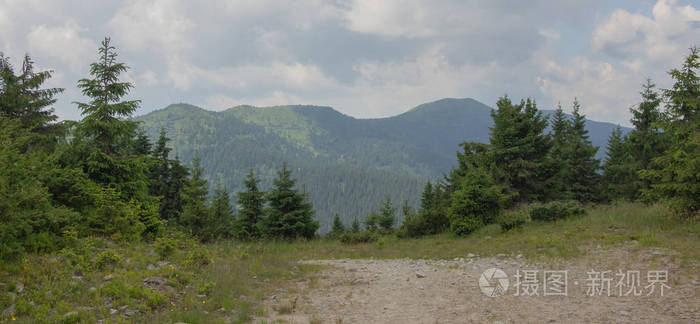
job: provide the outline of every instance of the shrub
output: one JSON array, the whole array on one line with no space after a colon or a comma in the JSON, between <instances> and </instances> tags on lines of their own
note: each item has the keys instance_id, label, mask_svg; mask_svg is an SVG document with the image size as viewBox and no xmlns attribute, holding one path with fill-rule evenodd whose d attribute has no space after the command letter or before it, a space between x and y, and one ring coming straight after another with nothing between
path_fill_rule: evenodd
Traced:
<instances>
[{"instance_id":1,"label":"shrub","mask_svg":"<svg viewBox=\"0 0 700 324\"><path fill-rule=\"evenodd\" d=\"M178 246L178 244L176 240L170 237L160 237L155 240L154 244L155 252L159 255L160 259L164 259L170 256L174 253Z\"/></svg>"},{"instance_id":2,"label":"shrub","mask_svg":"<svg viewBox=\"0 0 700 324\"><path fill-rule=\"evenodd\" d=\"M537 221L553 221L566 218L573 216L585 215L585 210L579 202L575 201L555 201L550 203L534 205L530 208L530 219Z\"/></svg>"},{"instance_id":3,"label":"shrub","mask_svg":"<svg viewBox=\"0 0 700 324\"><path fill-rule=\"evenodd\" d=\"M352 244L365 243L376 242L379 238L379 234L371 231L364 231L355 233L351 232L345 233L340 237L340 241L345 244Z\"/></svg>"},{"instance_id":4,"label":"shrub","mask_svg":"<svg viewBox=\"0 0 700 324\"><path fill-rule=\"evenodd\" d=\"M203 248L196 248L189 252L186 258L186 265L193 267L200 267L208 265L211 261L211 257L210 252Z\"/></svg>"},{"instance_id":5,"label":"shrub","mask_svg":"<svg viewBox=\"0 0 700 324\"><path fill-rule=\"evenodd\" d=\"M498 222L503 232L509 231L513 229L522 227L528 220L528 211L524 209L514 210L503 213L499 219Z\"/></svg>"},{"instance_id":6,"label":"shrub","mask_svg":"<svg viewBox=\"0 0 700 324\"><path fill-rule=\"evenodd\" d=\"M397 236L400 238L408 238L419 237L428 234L429 228L423 213L422 212L418 214L409 214L403 221L397 232Z\"/></svg>"},{"instance_id":7,"label":"shrub","mask_svg":"<svg viewBox=\"0 0 700 324\"><path fill-rule=\"evenodd\" d=\"M119 265L121 262L121 256L115 251L111 249L107 249L97 255L95 263L96 267L100 270L103 270L109 266L113 267Z\"/></svg>"},{"instance_id":8,"label":"shrub","mask_svg":"<svg viewBox=\"0 0 700 324\"><path fill-rule=\"evenodd\" d=\"M485 225L492 223L501 213L503 204L507 197L503 192L503 187L496 184L488 173L484 170L480 168L472 168L466 172L464 176L460 180L458 190L453 193L452 198L452 202L448 210L448 217L450 221L450 227L453 233L459 235L466 235L476 230Z\"/></svg>"}]
</instances>

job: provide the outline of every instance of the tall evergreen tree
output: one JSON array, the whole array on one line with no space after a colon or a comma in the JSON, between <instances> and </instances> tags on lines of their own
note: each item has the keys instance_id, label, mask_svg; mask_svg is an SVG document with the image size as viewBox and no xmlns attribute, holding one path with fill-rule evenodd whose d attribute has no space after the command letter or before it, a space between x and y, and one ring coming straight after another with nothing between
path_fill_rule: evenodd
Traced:
<instances>
[{"instance_id":1,"label":"tall evergreen tree","mask_svg":"<svg viewBox=\"0 0 700 324\"><path fill-rule=\"evenodd\" d=\"M203 169L200 164L200 159L196 156L191 164L193 164L191 177L187 181L183 189L183 210L180 219L179 224L192 233L199 236L204 229L209 213L209 208L207 204L208 182L202 177Z\"/></svg>"},{"instance_id":2,"label":"tall evergreen tree","mask_svg":"<svg viewBox=\"0 0 700 324\"><path fill-rule=\"evenodd\" d=\"M16 75L8 57L5 57L0 51L0 116L19 120L22 127L36 133L45 134L54 127L50 124L58 118L50 106L56 102L55 96L63 92L63 88L41 88L42 84L52 76L53 71L49 70L38 72L34 72L34 63L29 56L25 55L20 73Z\"/></svg>"},{"instance_id":3,"label":"tall evergreen tree","mask_svg":"<svg viewBox=\"0 0 700 324\"><path fill-rule=\"evenodd\" d=\"M580 113L580 103L575 99L573 105L573 118L571 122L571 127L570 142L566 151L567 160L565 178L567 184L572 198L581 202L596 201L599 197L599 176L597 172L599 168L600 162L595 158L598 148L594 146L589 139L588 132L585 128L585 115Z\"/></svg>"},{"instance_id":4,"label":"tall evergreen tree","mask_svg":"<svg viewBox=\"0 0 700 324\"><path fill-rule=\"evenodd\" d=\"M633 116L631 121L635 128L628 134L630 149L630 153L636 165L635 171L650 169L653 158L660 157L669 145L667 134L660 129L663 115L660 109L661 98L654 89L655 85L648 79L641 93L642 97L642 101L637 108L631 108L630 111ZM648 190L650 185L649 181L645 179L635 179L640 190Z\"/></svg>"},{"instance_id":5,"label":"tall evergreen tree","mask_svg":"<svg viewBox=\"0 0 700 324\"><path fill-rule=\"evenodd\" d=\"M541 199L546 193L545 180L550 176L547 172L546 164L551 143L548 136L542 133L547 126L547 121L538 110L534 101L528 99L514 106L508 97L504 96L498 100L496 110L491 113L494 123L491 129L490 145L491 149L489 153L491 157L492 171L497 181L509 187L519 201L531 201Z\"/></svg>"},{"instance_id":6,"label":"tall evergreen tree","mask_svg":"<svg viewBox=\"0 0 700 324\"><path fill-rule=\"evenodd\" d=\"M234 217L233 210L230 204L230 196L226 188L219 183L215 190L211 205L209 219L205 225L205 229L203 235L203 240L207 241L222 238L228 238L232 237L232 231L234 223Z\"/></svg>"},{"instance_id":7,"label":"tall evergreen tree","mask_svg":"<svg viewBox=\"0 0 700 324\"><path fill-rule=\"evenodd\" d=\"M610 200L626 199L630 200L634 199L637 192L635 181L637 179L635 166L632 157L628 140L622 133L622 129L618 126L610 135L607 146L607 155L603 169L603 183L605 190L606 198Z\"/></svg>"},{"instance_id":8,"label":"tall evergreen tree","mask_svg":"<svg viewBox=\"0 0 700 324\"><path fill-rule=\"evenodd\" d=\"M336 213L334 217L332 226L331 231L330 233L331 237L337 237L344 233L345 231L345 227L341 220L340 219L339 215Z\"/></svg>"},{"instance_id":9,"label":"tall evergreen tree","mask_svg":"<svg viewBox=\"0 0 700 324\"><path fill-rule=\"evenodd\" d=\"M570 143L571 135L571 127L570 122L559 103L552 117L552 126L550 135L552 140L549 165L552 176L547 182L547 186L549 189L548 199L560 199L564 200L570 198L567 186L567 181L566 177L567 167L569 160L566 155L567 149Z\"/></svg>"},{"instance_id":10,"label":"tall evergreen tree","mask_svg":"<svg viewBox=\"0 0 700 324\"><path fill-rule=\"evenodd\" d=\"M393 207L390 196L387 196L384 203L380 209L379 213L378 224L382 229L386 230L390 230L393 226L396 220L396 209Z\"/></svg>"},{"instance_id":11,"label":"tall evergreen tree","mask_svg":"<svg viewBox=\"0 0 700 324\"><path fill-rule=\"evenodd\" d=\"M88 103L76 102L83 116L81 123L81 129L83 133L96 148L105 155L110 156L120 153L124 150L124 135L130 140L136 128L136 123L127 119L138 107L141 100L132 100L120 101L134 87L130 82L119 82L119 75L129 69L125 64L116 61L117 56L116 49L111 44L110 38L105 38L102 42L99 51L100 57L97 62L91 63L90 68L91 79L86 78L79 80L78 85L84 95L91 99Z\"/></svg>"},{"instance_id":12,"label":"tall evergreen tree","mask_svg":"<svg viewBox=\"0 0 700 324\"><path fill-rule=\"evenodd\" d=\"M319 226L319 223L313 219L314 212L312 204L308 201L308 197L306 193L300 193L294 188L296 180L291 177L291 172L284 163L282 170L277 171L277 177L274 181L274 186L267 194L267 198L269 205L265 222L265 234L274 238L295 238L299 237L308 238L312 238Z\"/></svg>"},{"instance_id":13,"label":"tall evergreen tree","mask_svg":"<svg viewBox=\"0 0 700 324\"><path fill-rule=\"evenodd\" d=\"M426 210L431 209L434 205L435 198L434 195L433 191L433 187L430 181L427 181L422 194L421 201L421 210Z\"/></svg>"},{"instance_id":14,"label":"tall evergreen tree","mask_svg":"<svg viewBox=\"0 0 700 324\"><path fill-rule=\"evenodd\" d=\"M352 223L350 228L350 232L355 233L361 232L360 231L360 223L356 216Z\"/></svg>"},{"instance_id":15,"label":"tall evergreen tree","mask_svg":"<svg viewBox=\"0 0 700 324\"><path fill-rule=\"evenodd\" d=\"M655 167L641 171L642 178L651 182L651 188L643 191L646 197L660 199L680 214L688 216L696 215L700 209L700 80L697 71L700 66L700 56L697 48L693 46L680 69L673 69L669 73L674 81L672 88L663 91L666 102L666 112L662 123L664 131L671 137L671 144L664 154L652 160Z\"/></svg>"},{"instance_id":16,"label":"tall evergreen tree","mask_svg":"<svg viewBox=\"0 0 700 324\"><path fill-rule=\"evenodd\" d=\"M248 239L259 238L261 235L262 220L264 215L265 193L259 190L258 185L260 181L255 176L254 170L251 168L244 182L245 190L238 193L237 203L240 209L238 215L237 235L242 239Z\"/></svg>"}]
</instances>

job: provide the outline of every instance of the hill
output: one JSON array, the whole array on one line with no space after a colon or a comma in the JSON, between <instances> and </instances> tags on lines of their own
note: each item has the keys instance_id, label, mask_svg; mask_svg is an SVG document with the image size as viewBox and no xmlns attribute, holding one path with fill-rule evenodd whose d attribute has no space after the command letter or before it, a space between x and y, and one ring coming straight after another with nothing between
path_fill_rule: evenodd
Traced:
<instances>
[{"instance_id":1,"label":"hill","mask_svg":"<svg viewBox=\"0 0 700 324\"><path fill-rule=\"evenodd\" d=\"M473 99L444 99L418 106L398 116L375 119L357 119L338 112L329 107L295 105L260 108L240 105L218 113L187 104L175 104L137 118L151 138L156 138L161 127L167 129L175 153L187 163L198 153L206 170L207 179L213 184L219 182L233 192L240 190L242 181L249 168L254 168L263 180L263 187L268 188L275 173L283 162L287 162L315 205L322 232L326 232L335 212L348 224L356 217L361 218L379 207L386 194L390 194L396 206L405 200L416 206L425 181L439 177L453 166L458 144L464 141L487 142L491 124L490 107ZM615 124L588 121L587 125L593 145L604 146ZM602 157L604 153L601 149L597 156Z\"/></svg>"}]
</instances>

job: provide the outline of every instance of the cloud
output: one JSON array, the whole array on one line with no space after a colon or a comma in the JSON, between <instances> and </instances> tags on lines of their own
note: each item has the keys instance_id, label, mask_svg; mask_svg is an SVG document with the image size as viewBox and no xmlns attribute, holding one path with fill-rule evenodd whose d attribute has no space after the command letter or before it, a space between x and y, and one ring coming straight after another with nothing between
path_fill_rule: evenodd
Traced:
<instances>
[{"instance_id":1,"label":"cloud","mask_svg":"<svg viewBox=\"0 0 700 324\"><path fill-rule=\"evenodd\" d=\"M76 72L85 71L87 67L85 63L93 56L97 47L96 43L87 38L81 37L81 32L85 30L79 26L75 21L69 21L61 26L52 26L40 25L33 27L26 37L29 50L46 57L50 57L58 59L63 62L67 63L71 71Z\"/></svg>"},{"instance_id":2,"label":"cloud","mask_svg":"<svg viewBox=\"0 0 700 324\"><path fill-rule=\"evenodd\" d=\"M700 11L689 5L685 6L678 5L676 1L670 0L660 0L653 6L651 18L637 13L632 13L622 9L615 10L609 18L594 30L592 40L592 47L594 52L602 52L608 55L625 59L637 57L642 57L656 63L662 63L674 60L686 52L687 48L700 40Z\"/></svg>"}]
</instances>

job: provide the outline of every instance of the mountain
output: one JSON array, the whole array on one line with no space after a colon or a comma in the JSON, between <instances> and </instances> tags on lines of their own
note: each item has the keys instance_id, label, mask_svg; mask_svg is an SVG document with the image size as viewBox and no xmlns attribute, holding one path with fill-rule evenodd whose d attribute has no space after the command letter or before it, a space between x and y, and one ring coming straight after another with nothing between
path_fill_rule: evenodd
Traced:
<instances>
[{"instance_id":1,"label":"mountain","mask_svg":"<svg viewBox=\"0 0 700 324\"><path fill-rule=\"evenodd\" d=\"M289 165L301 188L307 190L316 209L322 233L328 230L334 214L338 213L347 225L356 217L360 219L378 208L388 194L397 208L405 199L416 207L425 181L436 178L449 171L456 161L455 153L463 141L488 142L491 108L473 99L444 99L421 105L397 116L375 119L357 119L338 112L329 107L309 106L280 106L261 108L240 105L218 113L187 104L175 104L136 118L152 139L157 138L160 128L166 128L174 153L187 163L197 154L201 159L208 179L213 186L218 182L226 186L232 193L242 189L242 181L249 168L254 168L262 179L263 188L269 188L277 170L285 161ZM593 144L604 148L609 134L616 125L609 123L586 121ZM602 148L597 155L602 157L604 153Z\"/></svg>"}]
</instances>

